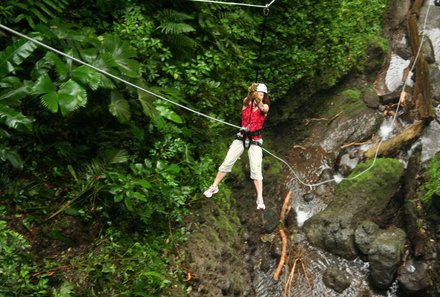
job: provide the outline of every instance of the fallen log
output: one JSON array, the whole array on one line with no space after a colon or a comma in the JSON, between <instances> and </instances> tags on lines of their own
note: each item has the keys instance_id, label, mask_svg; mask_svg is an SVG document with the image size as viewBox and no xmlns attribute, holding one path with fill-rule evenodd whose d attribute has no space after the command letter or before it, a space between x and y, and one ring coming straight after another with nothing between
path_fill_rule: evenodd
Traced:
<instances>
[{"instance_id":1,"label":"fallen log","mask_svg":"<svg viewBox=\"0 0 440 297\"><path fill-rule=\"evenodd\" d=\"M423 129L424 121L416 121L408 127L401 133L393 137L392 138L381 143L376 144L364 152L364 158L368 159L372 158L376 155L376 151L378 151L377 156L390 156L395 155L401 150L408 144L412 141L419 137ZM379 144L380 146L378 150Z\"/></svg>"},{"instance_id":2,"label":"fallen log","mask_svg":"<svg viewBox=\"0 0 440 297\"><path fill-rule=\"evenodd\" d=\"M278 264L277 268L274 274L274 280L277 281L279 280L279 276L283 267L285 260L286 256L287 244L287 237L283 228L280 228L279 232L282 239L282 251L279 263Z\"/></svg>"},{"instance_id":3,"label":"fallen log","mask_svg":"<svg viewBox=\"0 0 440 297\"><path fill-rule=\"evenodd\" d=\"M420 210L419 206L420 203L416 194L417 184L417 175L419 171L421 155L421 148L419 147L410 158L405 172L403 184L404 194L404 207L403 207L406 230L412 251L413 257L421 257L424 253L424 242L426 237L419 227L419 218L423 217Z\"/></svg>"},{"instance_id":4,"label":"fallen log","mask_svg":"<svg viewBox=\"0 0 440 297\"><path fill-rule=\"evenodd\" d=\"M418 114L418 119L431 121L434 117L434 110L432 106L429 81L430 81L429 74L429 68L422 52L419 52L420 44L419 32L417 24L417 19L424 1L422 0L416 0L413 5L411 11L408 21L408 27L411 46L413 56L418 58L415 62L415 83L413 91L413 96Z\"/></svg>"},{"instance_id":5,"label":"fallen log","mask_svg":"<svg viewBox=\"0 0 440 297\"><path fill-rule=\"evenodd\" d=\"M283 225L284 227L284 222L286 214L289 208L290 202L290 198L292 193L293 192L289 191L284 200L283 206L282 206L280 214L280 226L279 230L282 241L282 248L280 260L278 264L277 268L274 274L274 280L277 281L279 280L279 274L280 274L284 264L286 258L287 248L288 243L286 234Z\"/></svg>"}]
</instances>

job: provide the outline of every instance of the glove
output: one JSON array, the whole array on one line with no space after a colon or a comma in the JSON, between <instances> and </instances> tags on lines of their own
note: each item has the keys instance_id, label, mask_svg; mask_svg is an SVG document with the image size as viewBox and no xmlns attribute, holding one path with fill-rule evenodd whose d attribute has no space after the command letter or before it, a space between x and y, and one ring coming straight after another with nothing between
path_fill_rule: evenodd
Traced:
<instances>
[{"instance_id":1,"label":"glove","mask_svg":"<svg viewBox=\"0 0 440 297\"><path fill-rule=\"evenodd\" d=\"M259 104L261 100L259 96L258 97L258 92L253 92L252 95L251 94L253 101L254 99L255 104Z\"/></svg>"},{"instance_id":2,"label":"glove","mask_svg":"<svg viewBox=\"0 0 440 297\"><path fill-rule=\"evenodd\" d=\"M255 92L256 92L258 84L256 83L252 83L248 88L248 93L251 94Z\"/></svg>"}]
</instances>

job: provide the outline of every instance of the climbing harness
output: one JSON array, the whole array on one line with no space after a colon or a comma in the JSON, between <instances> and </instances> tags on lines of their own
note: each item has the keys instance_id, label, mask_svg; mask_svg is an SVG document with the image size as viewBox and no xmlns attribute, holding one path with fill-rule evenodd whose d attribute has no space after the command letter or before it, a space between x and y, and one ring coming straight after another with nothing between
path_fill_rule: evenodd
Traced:
<instances>
[{"instance_id":1,"label":"climbing harness","mask_svg":"<svg viewBox=\"0 0 440 297\"><path fill-rule=\"evenodd\" d=\"M252 136L258 136L262 135L262 129L257 130L253 131L249 131L248 127L247 129L242 127L239 132L239 133L236 134L235 139L239 140L243 142L243 147L247 149L249 148L251 144L257 145L261 147L262 147L262 142L260 141L254 140L253 141Z\"/></svg>"},{"instance_id":2,"label":"climbing harness","mask_svg":"<svg viewBox=\"0 0 440 297\"><path fill-rule=\"evenodd\" d=\"M0 28L30 41L46 49L56 53L80 64L95 70L100 73L126 84L151 95L157 98L165 101L196 114L217 122L240 129L241 127L219 119L210 116L164 97L121 78L108 72L69 55L26 35L0 24ZM335 178L312 184L305 182L301 179L289 164L284 160L266 149L262 148L262 150L281 162L287 166L299 183L312 189L314 187L332 182L336 182ZM353 177L339 179L342 180L354 180L371 169L375 165L380 147L384 140L383 137L378 144L372 164L367 168ZM420 45L414 60L417 61L425 38L425 33L423 33ZM425 32L426 25L431 5L429 5L426 15L422 32ZM392 125L395 121L400 107L400 101L399 99L394 117L393 116ZM408 76L403 85L402 92L405 88L411 76ZM435 5L440 7L440 0L435 0ZM413 71L416 63L414 63L408 73ZM204 0L189 0L192 1L211 2ZM271 5L276 0L273 0L267 7Z\"/></svg>"}]
</instances>

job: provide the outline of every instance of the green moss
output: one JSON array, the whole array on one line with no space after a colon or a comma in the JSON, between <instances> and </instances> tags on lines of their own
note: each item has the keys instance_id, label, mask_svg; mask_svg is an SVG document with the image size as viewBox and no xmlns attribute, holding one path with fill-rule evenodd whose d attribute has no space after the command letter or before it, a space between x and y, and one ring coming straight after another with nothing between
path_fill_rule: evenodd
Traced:
<instances>
[{"instance_id":1,"label":"green moss","mask_svg":"<svg viewBox=\"0 0 440 297\"><path fill-rule=\"evenodd\" d=\"M343 96L348 100L354 102L360 99L362 95L361 91L358 90L348 89L344 91L340 94Z\"/></svg>"},{"instance_id":2,"label":"green moss","mask_svg":"<svg viewBox=\"0 0 440 297\"><path fill-rule=\"evenodd\" d=\"M358 165L353 171L338 187L332 202L333 209L344 208L355 210L363 210L368 209L368 213L374 213L382 209L398 187L404 167L402 163L397 160L389 158L378 158L373 165L373 160ZM358 199L352 199L355 195ZM362 216L368 214L358 214Z\"/></svg>"},{"instance_id":3,"label":"green moss","mask_svg":"<svg viewBox=\"0 0 440 297\"><path fill-rule=\"evenodd\" d=\"M347 178L343 181L338 189L340 191L353 191L355 188L360 190L364 188L368 191L370 189L377 191L376 185L380 186L381 184L395 183L399 181L402 172L404 168L404 165L396 159L388 158L377 158L376 161L372 160L368 160L367 162L359 164Z\"/></svg>"},{"instance_id":4,"label":"green moss","mask_svg":"<svg viewBox=\"0 0 440 297\"><path fill-rule=\"evenodd\" d=\"M424 186L426 188L426 192L422 198L422 203L426 205L426 204L430 203L433 194L437 192L438 193L440 193L440 153L437 153L431 161L428 167L427 176L427 181Z\"/></svg>"}]
</instances>

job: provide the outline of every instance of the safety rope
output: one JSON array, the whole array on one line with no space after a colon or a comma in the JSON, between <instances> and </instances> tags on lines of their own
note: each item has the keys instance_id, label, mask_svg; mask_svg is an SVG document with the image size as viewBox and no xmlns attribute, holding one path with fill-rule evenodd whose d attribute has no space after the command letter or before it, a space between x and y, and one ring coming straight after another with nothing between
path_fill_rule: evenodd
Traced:
<instances>
[{"instance_id":1,"label":"safety rope","mask_svg":"<svg viewBox=\"0 0 440 297\"><path fill-rule=\"evenodd\" d=\"M103 74L153 96L196 114L214 121L236 128L240 129L241 127L205 114L169 99L121 78L108 72L69 55L33 38L0 24L0 28L33 42L38 45L85 66L89 67ZM287 166L297 180L303 185L311 188L331 182L336 182L335 178L312 184L304 182L287 162L264 148L261 149ZM370 170L374 165L376 161L379 149L385 138L382 138L377 147L373 162L369 167L355 176L348 178L342 178L337 181L346 180L353 180ZM417 61L422 45L424 41L426 25L430 9L429 5L425 20L423 30L423 34L418 51L416 55L415 61ZM394 125L400 105L400 99L396 109L395 115L393 116L392 125ZM403 84L402 93L409 79L409 75ZM417 63L414 62L410 70L410 74ZM269 5L273 3L276 0L273 0ZM191 0L194 1L201 1L203 0ZM207 0L202 1L207 3Z\"/></svg>"},{"instance_id":2,"label":"safety rope","mask_svg":"<svg viewBox=\"0 0 440 297\"><path fill-rule=\"evenodd\" d=\"M353 180L357 178L363 174L367 172L375 165L380 147L385 139L383 136L378 144L374 157L373 161L369 167L354 176L350 177L343 177L337 180L339 181L346 180ZM425 32L428 16L430 11L431 5L428 4L428 8L426 14L422 31L423 32L422 37L416 56L412 65L410 69L409 73L412 73L418 59L425 37ZM278 157L271 155L276 158L282 162L291 170L300 183L311 188L331 182L336 182L335 178L327 180L317 183L313 184L309 184L302 182L302 181L288 164L283 160L277 158ZM399 99L394 116L392 117L391 126L392 128L396 120L401 103L401 100ZM404 91L407 85L411 75L408 75L404 82L401 93L401 96Z\"/></svg>"}]
</instances>

